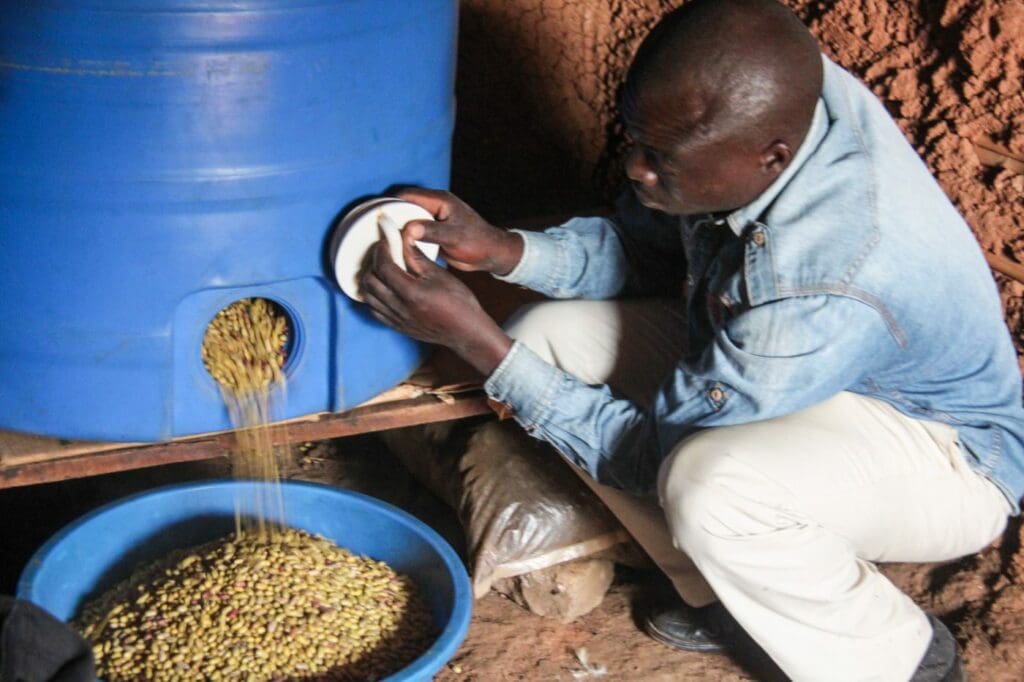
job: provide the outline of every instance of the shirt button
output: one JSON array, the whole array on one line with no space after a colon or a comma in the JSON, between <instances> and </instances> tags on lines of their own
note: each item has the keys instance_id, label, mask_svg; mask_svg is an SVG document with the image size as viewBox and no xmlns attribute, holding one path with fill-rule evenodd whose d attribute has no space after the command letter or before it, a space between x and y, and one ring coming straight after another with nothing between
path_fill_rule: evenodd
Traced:
<instances>
[{"instance_id":1,"label":"shirt button","mask_svg":"<svg viewBox=\"0 0 1024 682\"><path fill-rule=\"evenodd\" d=\"M759 247L763 247L766 241L766 237L764 233L759 231L753 233L751 238L754 244Z\"/></svg>"},{"instance_id":2,"label":"shirt button","mask_svg":"<svg viewBox=\"0 0 1024 682\"><path fill-rule=\"evenodd\" d=\"M708 395L710 399L714 402L718 403L724 399L724 393L722 389L718 387L714 387L709 390Z\"/></svg>"}]
</instances>

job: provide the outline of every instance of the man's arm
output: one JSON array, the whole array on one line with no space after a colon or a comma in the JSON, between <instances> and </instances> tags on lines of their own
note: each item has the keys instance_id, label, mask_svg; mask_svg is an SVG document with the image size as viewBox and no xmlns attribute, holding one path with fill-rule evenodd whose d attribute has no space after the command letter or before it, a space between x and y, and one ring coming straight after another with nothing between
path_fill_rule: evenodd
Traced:
<instances>
[{"instance_id":1,"label":"man's arm","mask_svg":"<svg viewBox=\"0 0 1024 682\"><path fill-rule=\"evenodd\" d=\"M513 342L483 310L463 283L428 259L404 236L404 253L409 272L404 272L391 260L385 242L375 248L373 266L363 275L363 293L375 317L401 332L425 341L448 346L488 378L484 388L492 398L506 404L529 433L549 442L597 480L638 493L650 492L662 458L685 436L703 427L744 423L794 412L856 385L875 368L892 361L899 348L878 312L855 299L823 295L785 299L745 311L718 330L712 342L697 358L683 362L667 380L650 410L614 396L607 386L589 386L541 359L520 342Z\"/></svg>"},{"instance_id":2,"label":"man's arm","mask_svg":"<svg viewBox=\"0 0 1024 682\"><path fill-rule=\"evenodd\" d=\"M622 296L679 296L686 271L678 218L650 210L639 203L632 191L627 191L618 200L616 214L612 218L596 217L575 218L561 225L538 232L512 230L523 238L522 256L513 271L497 277L558 299L604 299Z\"/></svg>"}]
</instances>

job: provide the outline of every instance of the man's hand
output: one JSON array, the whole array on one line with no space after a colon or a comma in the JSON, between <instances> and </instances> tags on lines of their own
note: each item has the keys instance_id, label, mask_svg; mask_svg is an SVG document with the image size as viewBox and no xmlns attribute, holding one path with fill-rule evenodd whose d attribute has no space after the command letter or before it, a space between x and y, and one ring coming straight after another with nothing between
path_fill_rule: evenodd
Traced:
<instances>
[{"instance_id":1,"label":"man's hand","mask_svg":"<svg viewBox=\"0 0 1024 682\"><path fill-rule=\"evenodd\" d=\"M441 254L451 267L465 271L482 271L499 275L507 275L517 265L522 255L523 241L517 234L491 225L478 215L472 208L450 193L436 190L410 189L398 193L397 197L423 207L435 217L435 221L412 221L406 225L403 234L409 240L437 243L441 248Z\"/></svg>"},{"instance_id":2,"label":"man's hand","mask_svg":"<svg viewBox=\"0 0 1024 682\"><path fill-rule=\"evenodd\" d=\"M427 258L413 243L407 227L403 234L403 252L408 272L404 272L391 258L386 240L381 240L373 249L370 266L363 272L360 285L362 295L375 318L402 333L420 340L449 347L485 376L490 375L509 351L513 342L484 310L470 290L450 273Z\"/></svg>"}]
</instances>

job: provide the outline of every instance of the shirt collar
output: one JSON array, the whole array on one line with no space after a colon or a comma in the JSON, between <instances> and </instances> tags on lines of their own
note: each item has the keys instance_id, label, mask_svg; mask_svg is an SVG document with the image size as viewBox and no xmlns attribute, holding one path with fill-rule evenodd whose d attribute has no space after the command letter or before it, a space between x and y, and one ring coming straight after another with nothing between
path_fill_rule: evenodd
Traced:
<instances>
[{"instance_id":1,"label":"shirt collar","mask_svg":"<svg viewBox=\"0 0 1024 682\"><path fill-rule=\"evenodd\" d=\"M726 222L736 235L741 235L748 224L758 218L778 196L791 179L800 169L818 146L828 130L828 122L824 103L820 98L816 105L810 126L804 140L790 163L769 187L750 203L734 211L715 223Z\"/></svg>"}]
</instances>

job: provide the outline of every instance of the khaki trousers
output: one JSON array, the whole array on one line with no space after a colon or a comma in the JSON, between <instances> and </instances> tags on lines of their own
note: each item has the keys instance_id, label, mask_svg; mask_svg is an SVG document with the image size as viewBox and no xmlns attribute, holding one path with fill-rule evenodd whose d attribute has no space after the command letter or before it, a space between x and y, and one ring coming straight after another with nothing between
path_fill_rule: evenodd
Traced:
<instances>
[{"instance_id":1,"label":"khaki trousers","mask_svg":"<svg viewBox=\"0 0 1024 682\"><path fill-rule=\"evenodd\" d=\"M967 466L953 427L907 417L882 401L846 392L799 412L769 420L703 430L679 443L661 465L657 500L638 498L599 484L577 471L672 581L681 597L693 607L718 599L793 680L907 680L913 675L932 634L925 613L875 569L874 561L943 561L979 551L1003 531L1011 505L996 486ZM685 321L677 301L559 301L536 304L519 311L507 324L509 333L547 360L589 384L606 384L635 402L646 405L683 353Z\"/></svg>"}]
</instances>

